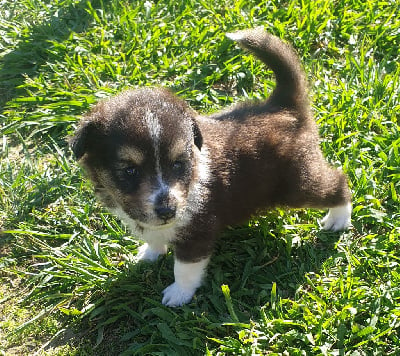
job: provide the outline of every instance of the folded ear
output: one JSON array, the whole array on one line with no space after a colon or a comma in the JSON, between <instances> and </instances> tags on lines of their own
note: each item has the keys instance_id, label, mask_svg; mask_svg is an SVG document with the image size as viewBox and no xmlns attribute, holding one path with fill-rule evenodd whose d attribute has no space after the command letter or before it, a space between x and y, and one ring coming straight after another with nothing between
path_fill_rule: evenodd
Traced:
<instances>
[{"instance_id":1,"label":"folded ear","mask_svg":"<svg viewBox=\"0 0 400 356\"><path fill-rule=\"evenodd\" d=\"M200 151L203 143L203 138L199 127L196 121L196 120L193 119L192 122L192 126L194 139L194 143L198 148Z\"/></svg>"},{"instance_id":2,"label":"folded ear","mask_svg":"<svg viewBox=\"0 0 400 356\"><path fill-rule=\"evenodd\" d=\"M69 139L69 144L74 155L77 161L82 158L82 157L88 150L91 145L96 139L95 137L98 137L100 130L100 123L91 121L87 121L82 123L73 136Z\"/></svg>"}]
</instances>

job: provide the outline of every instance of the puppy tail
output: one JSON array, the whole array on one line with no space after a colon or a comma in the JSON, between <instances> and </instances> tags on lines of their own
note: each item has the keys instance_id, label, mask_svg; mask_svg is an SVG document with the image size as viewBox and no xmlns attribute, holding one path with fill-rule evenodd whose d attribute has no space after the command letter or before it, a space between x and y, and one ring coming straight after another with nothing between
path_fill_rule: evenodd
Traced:
<instances>
[{"instance_id":1,"label":"puppy tail","mask_svg":"<svg viewBox=\"0 0 400 356\"><path fill-rule=\"evenodd\" d=\"M307 83L298 57L293 48L277 37L264 31L261 27L225 34L228 38L235 41L242 47L250 51L272 69L275 75L277 84L269 99L270 103L284 108L295 109L299 111L308 110Z\"/></svg>"}]
</instances>

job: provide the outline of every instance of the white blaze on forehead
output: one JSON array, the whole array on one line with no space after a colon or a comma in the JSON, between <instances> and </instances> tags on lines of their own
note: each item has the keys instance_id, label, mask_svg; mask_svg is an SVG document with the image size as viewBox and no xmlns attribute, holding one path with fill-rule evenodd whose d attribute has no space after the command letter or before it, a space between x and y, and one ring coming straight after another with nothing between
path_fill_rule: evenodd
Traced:
<instances>
[{"instance_id":1,"label":"white blaze on forehead","mask_svg":"<svg viewBox=\"0 0 400 356\"><path fill-rule=\"evenodd\" d=\"M161 170L160 163L160 143L161 129L161 125L156 114L148 110L145 115L144 120L148 130L151 138L153 142L154 151L155 155L155 165L157 174L160 180L162 180Z\"/></svg>"},{"instance_id":2,"label":"white blaze on forehead","mask_svg":"<svg viewBox=\"0 0 400 356\"><path fill-rule=\"evenodd\" d=\"M161 132L161 126L157 116L152 111L148 110L145 115L144 119L150 134L150 136L155 142L159 141Z\"/></svg>"}]
</instances>

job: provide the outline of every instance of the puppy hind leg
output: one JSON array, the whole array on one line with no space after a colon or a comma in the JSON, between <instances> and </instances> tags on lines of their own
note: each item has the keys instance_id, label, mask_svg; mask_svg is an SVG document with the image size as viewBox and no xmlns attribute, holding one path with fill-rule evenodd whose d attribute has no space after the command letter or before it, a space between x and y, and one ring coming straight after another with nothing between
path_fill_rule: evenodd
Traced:
<instances>
[{"instance_id":1,"label":"puppy hind leg","mask_svg":"<svg viewBox=\"0 0 400 356\"><path fill-rule=\"evenodd\" d=\"M351 224L351 214L352 210L351 199L351 195L346 177L341 171L328 168L323 171L323 174L318 174L318 179L314 179L305 191L307 201L306 206L314 208L329 208L328 214L321 220L321 225L324 230L338 231L347 229Z\"/></svg>"},{"instance_id":2,"label":"puppy hind leg","mask_svg":"<svg viewBox=\"0 0 400 356\"><path fill-rule=\"evenodd\" d=\"M333 176L336 178L331 187L334 193L334 197L328 206L329 210L326 216L322 219L321 224L324 230L338 231L345 230L350 227L351 223L352 204L351 203L351 195L347 180L343 173L339 171L335 171L336 175Z\"/></svg>"}]
</instances>

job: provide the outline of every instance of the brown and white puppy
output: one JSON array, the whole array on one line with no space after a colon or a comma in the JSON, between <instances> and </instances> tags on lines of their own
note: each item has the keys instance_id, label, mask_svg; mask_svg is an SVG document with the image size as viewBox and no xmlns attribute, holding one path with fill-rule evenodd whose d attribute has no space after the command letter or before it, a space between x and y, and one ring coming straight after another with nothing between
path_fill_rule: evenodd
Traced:
<instances>
[{"instance_id":1,"label":"brown and white puppy","mask_svg":"<svg viewBox=\"0 0 400 356\"><path fill-rule=\"evenodd\" d=\"M308 102L306 81L298 59L293 49L279 39L259 29L236 32L227 36L253 53L274 71L277 83L272 95L265 101L246 103L208 117L198 115L181 100L165 89L147 89L131 90L99 103L83 120L71 142L72 150L94 183L96 193L108 208L120 216L130 227L135 235L146 242L139 252L139 259L154 260L161 254L166 254L168 244L173 247L175 254L175 282L165 289L162 302L169 306L179 306L189 302L200 285L216 239L224 226L240 223L263 210L279 206L329 208L329 212L322 222L323 228L337 231L350 226L351 204L347 180L343 173L328 166L320 150L317 130Z\"/></svg>"}]
</instances>

